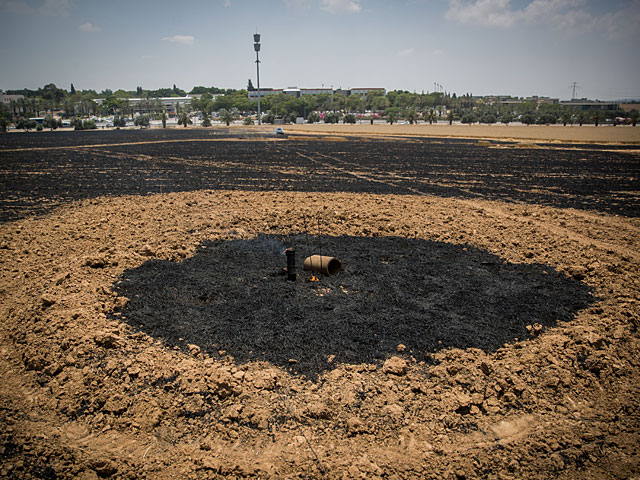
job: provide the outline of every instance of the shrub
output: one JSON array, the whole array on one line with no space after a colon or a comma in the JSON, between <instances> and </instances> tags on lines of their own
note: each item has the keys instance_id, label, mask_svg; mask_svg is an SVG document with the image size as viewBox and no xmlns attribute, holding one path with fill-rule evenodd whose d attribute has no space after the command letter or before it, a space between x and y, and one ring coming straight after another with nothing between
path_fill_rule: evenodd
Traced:
<instances>
[{"instance_id":1,"label":"shrub","mask_svg":"<svg viewBox=\"0 0 640 480\"><path fill-rule=\"evenodd\" d=\"M246 117L243 122L244 125L254 125L255 122L254 121L251 117Z\"/></svg>"},{"instance_id":2,"label":"shrub","mask_svg":"<svg viewBox=\"0 0 640 480\"><path fill-rule=\"evenodd\" d=\"M150 119L148 115L141 115L137 117L136 117L134 121L134 126L147 127L147 129L150 125Z\"/></svg>"},{"instance_id":3,"label":"shrub","mask_svg":"<svg viewBox=\"0 0 640 480\"><path fill-rule=\"evenodd\" d=\"M477 121L475 115L471 113L466 113L462 116L461 121L461 123L466 124L472 124L476 122Z\"/></svg>"},{"instance_id":4,"label":"shrub","mask_svg":"<svg viewBox=\"0 0 640 480\"><path fill-rule=\"evenodd\" d=\"M126 127L126 121L125 117L121 117L117 116L115 117L114 118L113 125L118 128L121 127Z\"/></svg>"},{"instance_id":5,"label":"shrub","mask_svg":"<svg viewBox=\"0 0 640 480\"><path fill-rule=\"evenodd\" d=\"M324 118L324 122L326 123L333 124L337 124L339 121L340 117L338 113L332 112L330 112L325 114Z\"/></svg>"},{"instance_id":6,"label":"shrub","mask_svg":"<svg viewBox=\"0 0 640 480\"><path fill-rule=\"evenodd\" d=\"M356 119L355 115L351 114L346 114L343 118L343 122L345 123L354 124L356 123Z\"/></svg>"},{"instance_id":7,"label":"shrub","mask_svg":"<svg viewBox=\"0 0 640 480\"><path fill-rule=\"evenodd\" d=\"M314 111L310 113L307 118L307 123L313 124L311 123L316 123L320 122L320 116L318 112Z\"/></svg>"}]
</instances>

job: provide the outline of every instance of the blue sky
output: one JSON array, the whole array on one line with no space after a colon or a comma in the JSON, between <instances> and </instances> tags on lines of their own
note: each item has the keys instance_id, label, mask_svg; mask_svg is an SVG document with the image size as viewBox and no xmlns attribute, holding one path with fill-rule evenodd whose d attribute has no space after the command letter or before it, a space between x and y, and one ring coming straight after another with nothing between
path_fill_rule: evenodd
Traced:
<instances>
[{"instance_id":1,"label":"blue sky","mask_svg":"<svg viewBox=\"0 0 640 480\"><path fill-rule=\"evenodd\" d=\"M37 88L51 82L68 90L72 82L77 89L153 89L175 85L188 91L195 85L245 89L249 78L256 84L255 57L252 34L258 30L262 37L260 81L262 87L381 87L421 92L434 91L434 82L456 94L571 97L571 83L578 82L578 96L603 99L640 97L640 0L214 0L0 0L0 89Z\"/></svg>"}]
</instances>

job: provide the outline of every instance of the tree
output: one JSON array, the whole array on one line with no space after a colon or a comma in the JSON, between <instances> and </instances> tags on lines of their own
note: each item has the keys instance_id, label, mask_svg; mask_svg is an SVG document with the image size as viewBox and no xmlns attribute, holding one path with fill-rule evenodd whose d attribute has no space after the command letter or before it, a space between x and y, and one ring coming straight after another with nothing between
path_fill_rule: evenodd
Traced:
<instances>
[{"instance_id":1,"label":"tree","mask_svg":"<svg viewBox=\"0 0 640 480\"><path fill-rule=\"evenodd\" d=\"M254 125L254 123L255 123L251 117L247 117L243 120L243 124L248 126L250 125Z\"/></svg>"},{"instance_id":2,"label":"tree","mask_svg":"<svg viewBox=\"0 0 640 480\"><path fill-rule=\"evenodd\" d=\"M114 127L120 128L121 127L126 127L126 120L124 116L117 116L117 114L114 118L113 123Z\"/></svg>"},{"instance_id":3,"label":"tree","mask_svg":"<svg viewBox=\"0 0 640 480\"><path fill-rule=\"evenodd\" d=\"M640 112L636 109L632 109L629 113L629 118L631 119L632 125L633 126L635 127L637 124L638 120L640 117Z\"/></svg>"},{"instance_id":4,"label":"tree","mask_svg":"<svg viewBox=\"0 0 640 480\"><path fill-rule=\"evenodd\" d=\"M495 124L497 121L496 116L491 113L485 113L481 118L481 123L491 124Z\"/></svg>"},{"instance_id":5,"label":"tree","mask_svg":"<svg viewBox=\"0 0 640 480\"><path fill-rule=\"evenodd\" d=\"M320 115L318 112L314 111L307 116L307 123L313 124L311 123L316 123L320 122Z\"/></svg>"},{"instance_id":6,"label":"tree","mask_svg":"<svg viewBox=\"0 0 640 480\"><path fill-rule=\"evenodd\" d=\"M418 116L417 112L412 108L409 108L409 109L405 111L404 116L407 121L412 125L417 122Z\"/></svg>"},{"instance_id":7,"label":"tree","mask_svg":"<svg viewBox=\"0 0 640 480\"><path fill-rule=\"evenodd\" d=\"M449 121L449 125L452 125L452 123L455 117L454 116L453 110L449 110L449 112L447 116L447 120Z\"/></svg>"},{"instance_id":8,"label":"tree","mask_svg":"<svg viewBox=\"0 0 640 480\"><path fill-rule=\"evenodd\" d=\"M605 120L605 114L604 112L600 110L595 110L597 111L592 112L591 116L594 122L594 125L597 127L601 121Z\"/></svg>"},{"instance_id":9,"label":"tree","mask_svg":"<svg viewBox=\"0 0 640 480\"><path fill-rule=\"evenodd\" d=\"M424 116L425 120L432 124L435 122L437 123L437 116L434 110L435 109L431 109L427 112L425 112Z\"/></svg>"},{"instance_id":10,"label":"tree","mask_svg":"<svg viewBox=\"0 0 640 480\"><path fill-rule=\"evenodd\" d=\"M564 126L568 125L566 124L568 123L573 124L573 117L572 112L567 109L565 109L562 113L561 117L563 125Z\"/></svg>"},{"instance_id":11,"label":"tree","mask_svg":"<svg viewBox=\"0 0 640 480\"><path fill-rule=\"evenodd\" d=\"M52 131L60 126L60 124L57 120L50 116L46 116L43 122L43 126L46 128L50 128L51 130Z\"/></svg>"},{"instance_id":12,"label":"tree","mask_svg":"<svg viewBox=\"0 0 640 480\"><path fill-rule=\"evenodd\" d=\"M149 116L145 114L146 115L141 115L137 117L134 121L134 125L136 126L140 126L141 128L146 127L147 129L150 125L150 120Z\"/></svg>"},{"instance_id":13,"label":"tree","mask_svg":"<svg viewBox=\"0 0 640 480\"><path fill-rule=\"evenodd\" d=\"M340 115L337 113L333 112L329 112L324 114L324 123L335 124L339 123Z\"/></svg>"},{"instance_id":14,"label":"tree","mask_svg":"<svg viewBox=\"0 0 640 480\"><path fill-rule=\"evenodd\" d=\"M182 125L186 128L188 127L187 126L193 123L187 112L183 110L178 116L178 125Z\"/></svg>"},{"instance_id":15,"label":"tree","mask_svg":"<svg viewBox=\"0 0 640 480\"><path fill-rule=\"evenodd\" d=\"M136 95L137 97L141 97L143 94L143 90L141 86L137 86L136 89Z\"/></svg>"},{"instance_id":16,"label":"tree","mask_svg":"<svg viewBox=\"0 0 640 480\"><path fill-rule=\"evenodd\" d=\"M210 118L206 112L207 111L203 112L203 117L202 126L205 127L211 127L211 122Z\"/></svg>"},{"instance_id":17,"label":"tree","mask_svg":"<svg viewBox=\"0 0 640 480\"><path fill-rule=\"evenodd\" d=\"M252 91L256 90L252 83L252 80L250 79L248 79L247 89L248 91Z\"/></svg>"},{"instance_id":18,"label":"tree","mask_svg":"<svg viewBox=\"0 0 640 480\"><path fill-rule=\"evenodd\" d=\"M356 122L356 120L355 115L354 115L350 113L349 114L345 114L343 118L343 123L355 124Z\"/></svg>"},{"instance_id":19,"label":"tree","mask_svg":"<svg viewBox=\"0 0 640 480\"><path fill-rule=\"evenodd\" d=\"M500 120L503 124L507 125L511 122L513 121L513 116L509 113L505 113L501 115Z\"/></svg>"},{"instance_id":20,"label":"tree","mask_svg":"<svg viewBox=\"0 0 640 480\"><path fill-rule=\"evenodd\" d=\"M167 115L166 111L163 110L161 116L162 124L163 128L166 128L167 119Z\"/></svg>"},{"instance_id":21,"label":"tree","mask_svg":"<svg viewBox=\"0 0 640 480\"><path fill-rule=\"evenodd\" d=\"M70 93L71 95L75 95L76 93L75 87L74 87L73 83L71 83L70 88Z\"/></svg>"},{"instance_id":22,"label":"tree","mask_svg":"<svg viewBox=\"0 0 640 480\"><path fill-rule=\"evenodd\" d=\"M468 112L464 114L463 114L461 119L461 123L466 124L472 124L476 122L477 120L475 116L472 112Z\"/></svg>"},{"instance_id":23,"label":"tree","mask_svg":"<svg viewBox=\"0 0 640 480\"><path fill-rule=\"evenodd\" d=\"M556 124L557 120L556 116L552 113L548 112L546 113L542 113L542 114L538 116L537 123L543 125L549 125Z\"/></svg>"},{"instance_id":24,"label":"tree","mask_svg":"<svg viewBox=\"0 0 640 480\"><path fill-rule=\"evenodd\" d=\"M235 109L221 109L219 112L220 119L228 126L234 121L237 115L237 113Z\"/></svg>"},{"instance_id":25,"label":"tree","mask_svg":"<svg viewBox=\"0 0 640 480\"><path fill-rule=\"evenodd\" d=\"M16 128L25 130L25 132L27 132L31 129L36 128L37 122L36 124L35 120L31 120L24 118L20 118L16 123Z\"/></svg>"},{"instance_id":26,"label":"tree","mask_svg":"<svg viewBox=\"0 0 640 480\"><path fill-rule=\"evenodd\" d=\"M530 125L536 123L536 118L535 114L531 113L527 113L521 116L521 122L526 125Z\"/></svg>"},{"instance_id":27,"label":"tree","mask_svg":"<svg viewBox=\"0 0 640 480\"><path fill-rule=\"evenodd\" d=\"M400 111L398 107L388 107L384 112L384 114L386 118L388 123L392 125L397 119L399 117Z\"/></svg>"}]
</instances>

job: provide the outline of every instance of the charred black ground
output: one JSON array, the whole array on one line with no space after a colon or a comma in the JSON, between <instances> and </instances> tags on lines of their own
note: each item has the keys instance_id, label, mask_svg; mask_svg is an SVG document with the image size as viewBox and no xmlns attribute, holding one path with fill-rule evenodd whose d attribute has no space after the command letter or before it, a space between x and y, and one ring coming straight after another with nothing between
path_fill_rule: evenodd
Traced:
<instances>
[{"instance_id":1,"label":"charred black ground","mask_svg":"<svg viewBox=\"0 0 640 480\"><path fill-rule=\"evenodd\" d=\"M449 348L480 348L488 353L528 335L525 326L539 323L547 327L572 319L575 313L593 302L590 288L542 264L513 264L476 247L397 237L365 238L344 236L319 238L262 235L252 239L206 242L199 247L195 255L181 262L151 260L132 270L125 271L114 289L129 301L116 317L172 346L177 345L185 349L194 344L215 358L221 350L241 364L249 361L264 360L312 378L341 364L381 363L396 352L399 344L405 345L416 359L429 362L431 352ZM311 282L310 274L300 272L297 282L287 281L281 270L286 264L283 249L296 244L299 261L320 245L327 251L340 256L344 268L338 275Z\"/></svg>"},{"instance_id":2,"label":"charred black ground","mask_svg":"<svg viewBox=\"0 0 640 480\"><path fill-rule=\"evenodd\" d=\"M623 152L631 147L606 147L589 145L546 148L491 148L470 139L399 138L395 140L350 137L341 141L318 141L303 137L278 141L263 135L232 135L226 130L150 130L146 131L68 132L17 134L0 136L0 220L5 221L46 212L62 204L79 199L128 194L142 195L182 191L235 189L259 191L352 192L437 195L441 197L472 198L591 210L632 217L640 217L640 164L636 156ZM513 144L492 142L507 147Z\"/></svg>"}]
</instances>

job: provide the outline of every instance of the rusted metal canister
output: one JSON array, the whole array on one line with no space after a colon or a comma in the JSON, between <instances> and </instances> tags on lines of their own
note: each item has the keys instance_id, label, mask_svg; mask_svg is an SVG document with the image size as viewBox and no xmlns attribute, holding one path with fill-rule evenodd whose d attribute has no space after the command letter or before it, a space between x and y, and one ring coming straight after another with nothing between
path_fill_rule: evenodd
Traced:
<instances>
[{"instance_id":1,"label":"rusted metal canister","mask_svg":"<svg viewBox=\"0 0 640 480\"><path fill-rule=\"evenodd\" d=\"M313 271L321 273L324 275L329 276L335 275L341 271L341 262L337 258L328 256L313 255L304 259L303 270L308 271Z\"/></svg>"}]
</instances>

